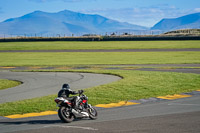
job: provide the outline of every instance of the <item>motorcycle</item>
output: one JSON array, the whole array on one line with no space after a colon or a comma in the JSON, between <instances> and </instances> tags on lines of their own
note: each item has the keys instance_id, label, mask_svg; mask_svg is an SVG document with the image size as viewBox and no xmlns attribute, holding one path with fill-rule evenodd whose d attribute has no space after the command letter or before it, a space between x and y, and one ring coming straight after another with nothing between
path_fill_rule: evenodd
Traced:
<instances>
[{"instance_id":1,"label":"motorcycle","mask_svg":"<svg viewBox=\"0 0 200 133\"><path fill-rule=\"evenodd\" d=\"M83 94L83 90L78 90L79 96L77 96L76 101L78 106L76 110L74 107L74 102L71 101L63 98L64 97L58 97L54 100L57 104L58 108L59 106L58 115L59 117L63 122L68 123L72 122L75 119L89 118L93 120L97 119L97 110L89 104L88 103L88 98L87 96Z\"/></svg>"}]
</instances>

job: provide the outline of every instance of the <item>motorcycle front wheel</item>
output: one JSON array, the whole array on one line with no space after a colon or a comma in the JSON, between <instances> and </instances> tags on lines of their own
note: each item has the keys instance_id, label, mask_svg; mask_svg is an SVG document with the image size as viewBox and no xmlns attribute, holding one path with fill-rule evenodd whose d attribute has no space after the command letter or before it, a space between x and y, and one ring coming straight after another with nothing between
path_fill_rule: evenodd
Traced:
<instances>
[{"instance_id":1,"label":"motorcycle front wheel","mask_svg":"<svg viewBox=\"0 0 200 133\"><path fill-rule=\"evenodd\" d=\"M58 111L58 115L61 120L66 123L69 123L73 121L74 120L74 116L70 111L69 109L63 106L61 106Z\"/></svg>"},{"instance_id":2,"label":"motorcycle front wheel","mask_svg":"<svg viewBox=\"0 0 200 133\"><path fill-rule=\"evenodd\" d=\"M98 116L97 110L93 107L92 106L88 108L89 118L93 120L97 119L97 114Z\"/></svg>"}]
</instances>

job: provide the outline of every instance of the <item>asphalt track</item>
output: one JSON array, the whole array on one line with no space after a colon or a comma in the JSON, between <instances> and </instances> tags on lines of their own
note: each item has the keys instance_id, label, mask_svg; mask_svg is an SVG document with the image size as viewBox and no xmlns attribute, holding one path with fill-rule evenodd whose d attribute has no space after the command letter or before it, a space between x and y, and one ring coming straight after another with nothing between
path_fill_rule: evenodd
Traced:
<instances>
[{"instance_id":1,"label":"asphalt track","mask_svg":"<svg viewBox=\"0 0 200 133\"><path fill-rule=\"evenodd\" d=\"M98 109L99 116L97 120L77 120L69 124L61 123L57 115L44 116L38 117L27 118L13 119L9 119L5 118L0 119L0 132L2 133L6 132L25 133L27 132L32 133L37 133L42 132L46 133L63 132L80 132L84 133L93 132L119 132L142 133L183 133L200 133L200 92L195 92L195 95L189 98L178 99L170 101L171 100L149 101L142 104L130 106L107 109L99 108ZM162 69L161 71L171 71L178 72L195 73L200 74L199 69L173 69L167 70ZM52 76L51 73L42 73L39 77L46 75L48 77L56 77L63 78L63 73L54 73ZM66 79L70 82L75 85L80 81L80 76L77 72L76 75L71 79ZM40 73L35 73L31 74L26 72L23 74L27 74L31 77L33 84L37 78L33 78ZM56 87L52 87L57 91L61 84L58 82ZM16 79L19 75L15 77L8 76L9 80L11 78ZM155 69L150 68L147 70L156 71L160 71ZM6 74L7 73L13 75L9 72L0 72ZM42 78L38 81L42 83ZM95 78L92 76L93 82ZM47 86L48 89L51 86Z\"/></svg>"},{"instance_id":2,"label":"asphalt track","mask_svg":"<svg viewBox=\"0 0 200 133\"><path fill-rule=\"evenodd\" d=\"M200 129L200 96L195 96L193 97L184 99L180 99L171 101L151 102L146 104L108 109L98 109L99 116L97 120L89 120L85 119L73 121L72 123L61 123L57 115L37 117L18 119L4 119L0 120L0 128L1 132L30 133L41 133L39 132L48 133L52 133L59 132L57 133L66 132L72 132L76 133L78 132L82 133L95 132L119 132L142 133L195 133L199 133Z\"/></svg>"},{"instance_id":3,"label":"asphalt track","mask_svg":"<svg viewBox=\"0 0 200 133\"><path fill-rule=\"evenodd\" d=\"M34 98L37 97L45 96L53 94L57 94L57 92L61 89L62 85L62 84L66 83L70 84L70 87L74 90L82 89L100 85L105 84L116 81L121 79L120 77L111 75L96 74L86 73L78 73L48 72L16 72L4 71L0 71L0 79L4 79L15 80L23 82L24 83L19 86L2 90L0 90L0 103L10 102L15 101Z\"/></svg>"}]
</instances>

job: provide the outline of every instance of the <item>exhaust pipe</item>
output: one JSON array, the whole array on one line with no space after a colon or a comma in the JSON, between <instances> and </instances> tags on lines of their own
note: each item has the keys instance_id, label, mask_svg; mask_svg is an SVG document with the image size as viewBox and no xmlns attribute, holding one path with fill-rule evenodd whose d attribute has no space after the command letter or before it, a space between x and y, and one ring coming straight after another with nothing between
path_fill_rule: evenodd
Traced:
<instances>
[{"instance_id":1,"label":"exhaust pipe","mask_svg":"<svg viewBox=\"0 0 200 133\"><path fill-rule=\"evenodd\" d=\"M72 109L72 113L77 117L82 118L88 118L89 116L87 112L82 112L80 113L74 109Z\"/></svg>"}]
</instances>

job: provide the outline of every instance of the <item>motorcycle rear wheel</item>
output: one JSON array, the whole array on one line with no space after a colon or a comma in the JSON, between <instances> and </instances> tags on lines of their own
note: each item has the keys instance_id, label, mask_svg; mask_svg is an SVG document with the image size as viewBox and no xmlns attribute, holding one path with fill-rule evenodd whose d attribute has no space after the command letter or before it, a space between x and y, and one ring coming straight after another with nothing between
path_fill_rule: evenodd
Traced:
<instances>
[{"instance_id":1,"label":"motorcycle rear wheel","mask_svg":"<svg viewBox=\"0 0 200 133\"><path fill-rule=\"evenodd\" d=\"M58 115L61 120L66 123L69 123L73 121L74 119L74 115L71 113L70 113L69 109L63 106L61 106L58 111Z\"/></svg>"}]
</instances>

